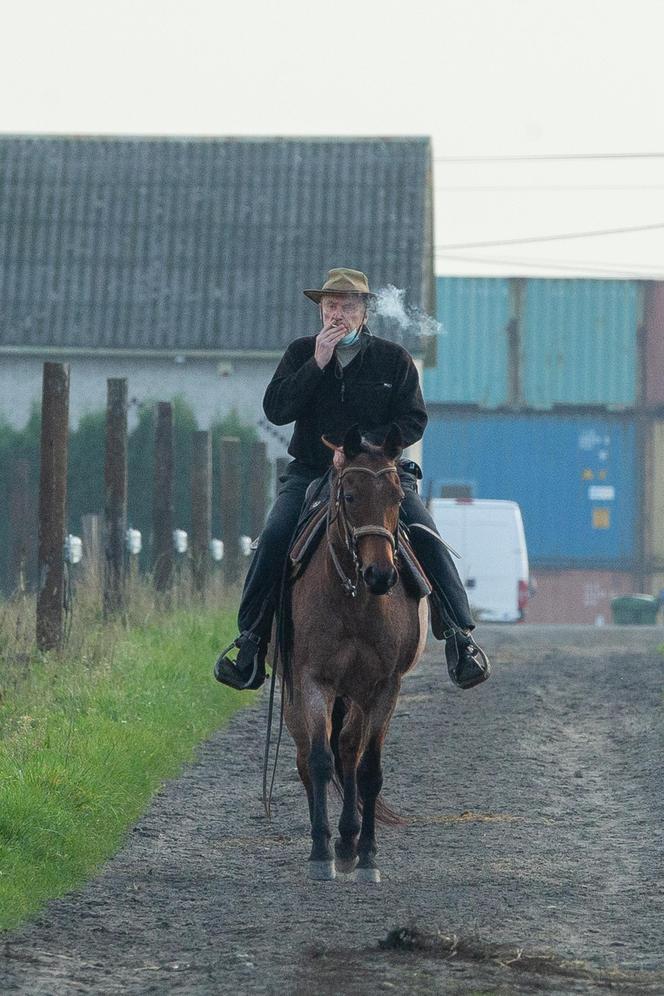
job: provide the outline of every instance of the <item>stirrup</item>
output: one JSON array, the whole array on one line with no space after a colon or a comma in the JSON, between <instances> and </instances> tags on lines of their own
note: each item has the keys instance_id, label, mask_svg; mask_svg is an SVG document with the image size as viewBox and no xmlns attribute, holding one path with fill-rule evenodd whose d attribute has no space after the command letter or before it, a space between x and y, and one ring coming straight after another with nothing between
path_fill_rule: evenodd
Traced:
<instances>
[{"instance_id":1,"label":"stirrup","mask_svg":"<svg viewBox=\"0 0 664 996\"><path fill-rule=\"evenodd\" d=\"M491 666L487 654L474 640L470 635L460 633L449 627L444 634L446 640L445 651L448 670L451 680L462 689L469 689L487 680L491 672ZM463 649L473 647L472 655L465 655L464 660L460 659L459 646L460 642Z\"/></svg>"},{"instance_id":2,"label":"stirrup","mask_svg":"<svg viewBox=\"0 0 664 996\"><path fill-rule=\"evenodd\" d=\"M214 666L214 677L221 683L238 690L255 690L262 685L266 677L265 668L265 654L262 650L260 637L247 631L242 633L220 653ZM239 651L246 642L250 642L253 646L253 666L248 675L246 671L238 669L237 662L239 653L233 661L228 655L236 647Z\"/></svg>"}]
</instances>

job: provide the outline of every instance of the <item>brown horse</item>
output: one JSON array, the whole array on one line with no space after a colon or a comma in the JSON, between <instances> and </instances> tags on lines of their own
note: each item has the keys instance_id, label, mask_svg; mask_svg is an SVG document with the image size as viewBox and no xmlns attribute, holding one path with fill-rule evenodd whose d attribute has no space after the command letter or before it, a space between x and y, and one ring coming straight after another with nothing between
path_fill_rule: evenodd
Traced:
<instances>
[{"instance_id":1,"label":"brown horse","mask_svg":"<svg viewBox=\"0 0 664 996\"><path fill-rule=\"evenodd\" d=\"M377 800L382 786L381 753L403 675L417 663L427 637L428 603L407 591L399 575L397 528L402 491L395 462L401 454L402 442L398 427L392 426L381 448L364 442L355 426L335 453L326 541L321 543L303 575L295 581L291 595L293 631L289 681L293 695L285 697L284 718L297 747L297 767L308 796L313 844L308 872L313 880L334 879L337 871L350 874L356 867L358 880L381 881L376 862L375 821L389 811ZM334 864L328 815L328 785L334 777L344 793Z\"/></svg>"}]
</instances>

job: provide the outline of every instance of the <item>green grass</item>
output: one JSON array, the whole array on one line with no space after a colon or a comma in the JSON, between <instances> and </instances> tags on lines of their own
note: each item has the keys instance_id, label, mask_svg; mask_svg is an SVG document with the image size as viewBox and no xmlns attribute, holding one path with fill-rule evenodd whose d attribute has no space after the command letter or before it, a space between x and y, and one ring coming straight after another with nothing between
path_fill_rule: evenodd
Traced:
<instances>
[{"instance_id":1,"label":"green grass","mask_svg":"<svg viewBox=\"0 0 664 996\"><path fill-rule=\"evenodd\" d=\"M10 662L0 655L0 929L12 928L38 910L48 899L59 896L85 881L120 845L126 830L144 810L162 781L177 774L201 741L225 722L232 712L248 702L247 696L215 684L210 665L224 642L233 638L234 615L201 608L176 611L129 631L96 623L73 651Z\"/></svg>"}]
</instances>

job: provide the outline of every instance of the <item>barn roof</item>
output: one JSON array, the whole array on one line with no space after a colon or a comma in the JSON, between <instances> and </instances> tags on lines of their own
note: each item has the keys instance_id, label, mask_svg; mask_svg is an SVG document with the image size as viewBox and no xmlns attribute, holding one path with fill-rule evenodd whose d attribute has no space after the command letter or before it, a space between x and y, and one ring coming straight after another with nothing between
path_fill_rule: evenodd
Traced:
<instances>
[{"instance_id":1,"label":"barn roof","mask_svg":"<svg viewBox=\"0 0 664 996\"><path fill-rule=\"evenodd\" d=\"M373 289L389 283L406 290L406 301L430 311L434 302L431 209L431 150L428 138L148 138L0 136L0 349L66 348L100 350L280 352L293 337L316 329L315 307L301 295L302 288L319 286L328 268L344 265L367 271Z\"/></svg>"}]
</instances>

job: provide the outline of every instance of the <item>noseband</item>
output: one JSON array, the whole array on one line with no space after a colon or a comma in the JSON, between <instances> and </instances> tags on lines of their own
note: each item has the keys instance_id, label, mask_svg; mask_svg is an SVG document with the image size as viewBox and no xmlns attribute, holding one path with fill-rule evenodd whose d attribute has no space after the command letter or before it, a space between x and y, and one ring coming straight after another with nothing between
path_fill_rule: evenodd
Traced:
<instances>
[{"instance_id":1,"label":"noseband","mask_svg":"<svg viewBox=\"0 0 664 996\"><path fill-rule=\"evenodd\" d=\"M385 467L377 472L362 466L345 468L338 475L334 502L330 502L326 526L326 536L329 551L336 570L341 580L344 590L353 597L356 597L360 578L360 563L357 546L358 538L370 535L381 536L389 541L394 554L398 551L398 522L395 535L383 526L373 525L355 527L349 521L344 505L343 480L347 473L366 473L377 479L388 473L399 474L395 466ZM343 528L345 549L351 554L355 570L355 581L346 575L335 552L330 533L330 527L337 519Z\"/></svg>"}]
</instances>

